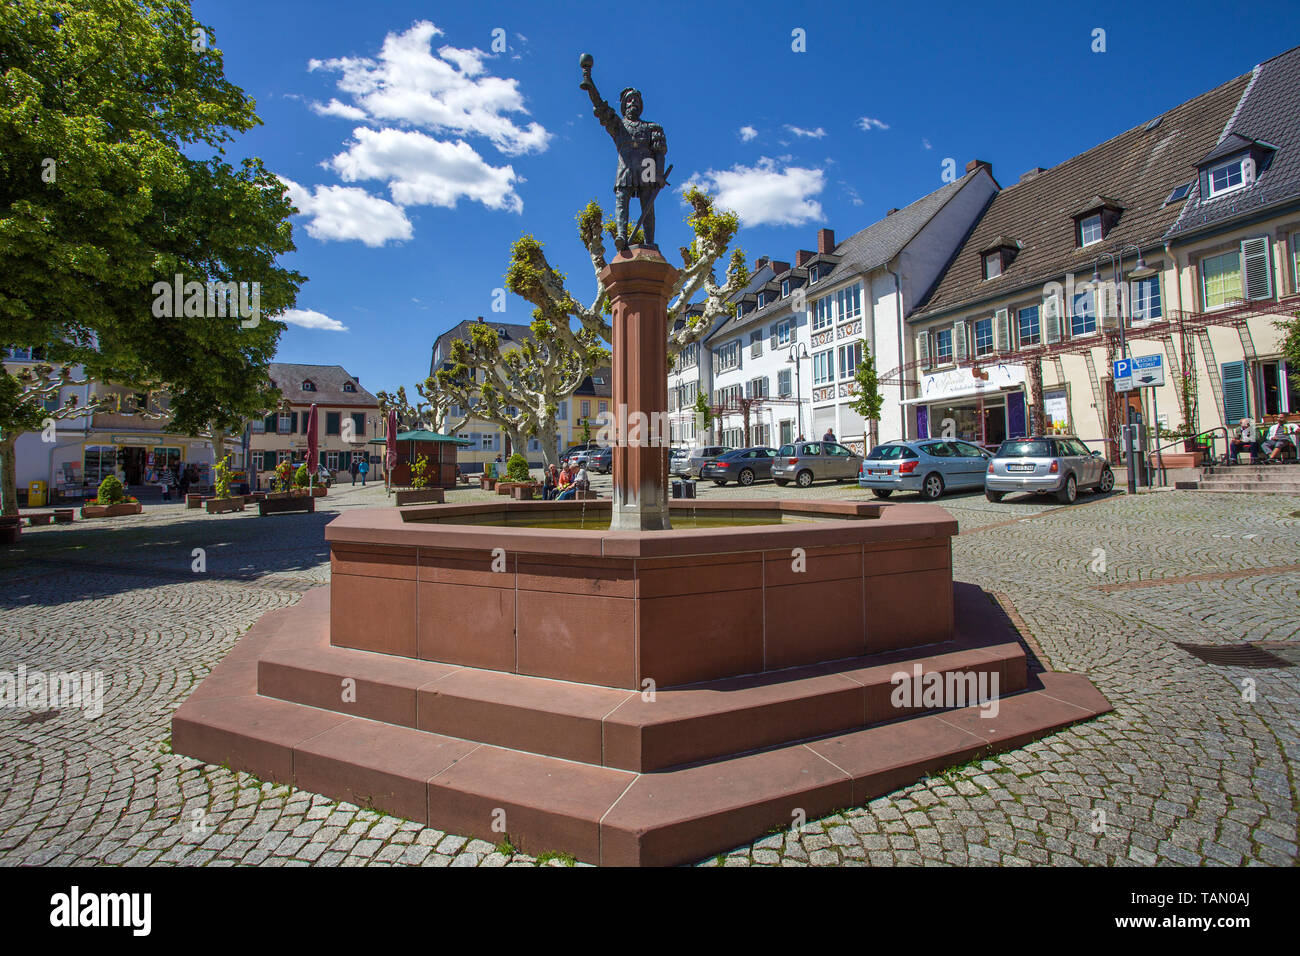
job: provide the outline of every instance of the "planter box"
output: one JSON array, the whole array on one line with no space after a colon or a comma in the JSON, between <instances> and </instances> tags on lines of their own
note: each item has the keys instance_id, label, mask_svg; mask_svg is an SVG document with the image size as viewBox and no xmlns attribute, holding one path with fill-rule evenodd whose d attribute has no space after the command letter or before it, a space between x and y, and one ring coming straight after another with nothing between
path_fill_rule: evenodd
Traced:
<instances>
[{"instance_id":1,"label":"planter box","mask_svg":"<svg viewBox=\"0 0 1300 956\"><path fill-rule=\"evenodd\" d=\"M315 498L308 495L282 495L278 497L269 496L258 503L260 516L284 513L299 512L314 513Z\"/></svg>"},{"instance_id":2,"label":"planter box","mask_svg":"<svg viewBox=\"0 0 1300 956\"><path fill-rule=\"evenodd\" d=\"M481 476L479 480L481 485L481 489L486 491L494 489L499 479Z\"/></svg>"},{"instance_id":3,"label":"planter box","mask_svg":"<svg viewBox=\"0 0 1300 956\"><path fill-rule=\"evenodd\" d=\"M53 512L54 524L69 524L74 522L74 509L70 508L64 509L59 509L55 508Z\"/></svg>"},{"instance_id":4,"label":"planter box","mask_svg":"<svg viewBox=\"0 0 1300 956\"><path fill-rule=\"evenodd\" d=\"M529 484L527 485L515 485L511 490L511 495L514 500L533 500L538 490L537 486Z\"/></svg>"},{"instance_id":5,"label":"planter box","mask_svg":"<svg viewBox=\"0 0 1300 956\"><path fill-rule=\"evenodd\" d=\"M1196 468L1203 463L1203 454L1200 450L1193 452L1162 452L1163 467L1167 470ZM1160 467L1160 461L1154 453L1148 455L1151 467L1156 468Z\"/></svg>"},{"instance_id":6,"label":"planter box","mask_svg":"<svg viewBox=\"0 0 1300 956\"><path fill-rule=\"evenodd\" d=\"M243 511L246 503L241 495L228 498L211 498L205 500L204 504L207 514L216 514L237 511Z\"/></svg>"},{"instance_id":7,"label":"planter box","mask_svg":"<svg viewBox=\"0 0 1300 956\"><path fill-rule=\"evenodd\" d=\"M142 505L138 502L126 502L112 505L99 505L95 504L85 505L81 508L81 517L86 518L107 518L139 514L143 511Z\"/></svg>"},{"instance_id":8,"label":"planter box","mask_svg":"<svg viewBox=\"0 0 1300 956\"><path fill-rule=\"evenodd\" d=\"M53 513L48 513L29 514L27 517L29 526L39 526L49 524L53 517Z\"/></svg>"},{"instance_id":9,"label":"planter box","mask_svg":"<svg viewBox=\"0 0 1300 956\"><path fill-rule=\"evenodd\" d=\"M445 503L445 497L444 488L427 488L423 489L400 490L395 492L396 505L399 507L408 505L428 503Z\"/></svg>"},{"instance_id":10,"label":"planter box","mask_svg":"<svg viewBox=\"0 0 1300 956\"><path fill-rule=\"evenodd\" d=\"M4 517L0 519L0 544L14 544L18 542L21 534L21 519L17 517Z\"/></svg>"},{"instance_id":11,"label":"planter box","mask_svg":"<svg viewBox=\"0 0 1300 956\"><path fill-rule=\"evenodd\" d=\"M574 496L574 500L597 500L599 497L595 491L590 490L582 491L580 490L575 492Z\"/></svg>"},{"instance_id":12,"label":"planter box","mask_svg":"<svg viewBox=\"0 0 1300 956\"><path fill-rule=\"evenodd\" d=\"M203 498L201 494L187 494L185 496L186 507L192 509L197 509L202 506Z\"/></svg>"}]
</instances>

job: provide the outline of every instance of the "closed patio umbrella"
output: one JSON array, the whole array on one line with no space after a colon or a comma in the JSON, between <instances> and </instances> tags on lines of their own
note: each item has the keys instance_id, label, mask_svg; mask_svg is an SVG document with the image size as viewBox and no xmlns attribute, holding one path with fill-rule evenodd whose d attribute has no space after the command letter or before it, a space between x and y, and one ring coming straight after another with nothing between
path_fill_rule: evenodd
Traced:
<instances>
[{"instance_id":1,"label":"closed patio umbrella","mask_svg":"<svg viewBox=\"0 0 1300 956\"><path fill-rule=\"evenodd\" d=\"M308 435L307 442L306 461L309 474L309 487L314 489L314 479L318 466L318 460L317 407L313 402L308 415L307 429Z\"/></svg>"}]
</instances>

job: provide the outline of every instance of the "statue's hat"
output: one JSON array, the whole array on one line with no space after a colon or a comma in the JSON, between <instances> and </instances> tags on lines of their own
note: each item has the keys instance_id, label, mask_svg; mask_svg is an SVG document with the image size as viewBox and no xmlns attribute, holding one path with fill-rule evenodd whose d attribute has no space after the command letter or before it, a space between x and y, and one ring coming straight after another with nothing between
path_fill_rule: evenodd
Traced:
<instances>
[{"instance_id":1,"label":"statue's hat","mask_svg":"<svg viewBox=\"0 0 1300 956\"><path fill-rule=\"evenodd\" d=\"M623 89L620 95L620 109L624 108L628 99L633 95L637 96L639 99L641 96L641 92L637 89L633 87L628 87Z\"/></svg>"}]
</instances>

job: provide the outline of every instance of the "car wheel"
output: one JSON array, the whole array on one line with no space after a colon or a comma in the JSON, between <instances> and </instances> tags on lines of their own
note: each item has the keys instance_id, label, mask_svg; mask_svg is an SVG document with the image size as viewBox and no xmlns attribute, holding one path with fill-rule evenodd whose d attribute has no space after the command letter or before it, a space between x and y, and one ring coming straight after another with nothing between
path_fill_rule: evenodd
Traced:
<instances>
[{"instance_id":1,"label":"car wheel","mask_svg":"<svg viewBox=\"0 0 1300 956\"><path fill-rule=\"evenodd\" d=\"M797 485L801 488L807 488L813 483L813 475L811 471L805 470L798 473L796 480Z\"/></svg>"},{"instance_id":2,"label":"car wheel","mask_svg":"<svg viewBox=\"0 0 1300 956\"><path fill-rule=\"evenodd\" d=\"M986 490L986 499L991 502L997 503L1003 499L1005 492Z\"/></svg>"},{"instance_id":3,"label":"car wheel","mask_svg":"<svg viewBox=\"0 0 1300 956\"><path fill-rule=\"evenodd\" d=\"M743 486L749 486L753 484L754 480L754 473L749 469L744 469L739 473L738 478L739 484Z\"/></svg>"},{"instance_id":4,"label":"car wheel","mask_svg":"<svg viewBox=\"0 0 1300 956\"><path fill-rule=\"evenodd\" d=\"M944 489L944 485L942 477L937 473L931 473L924 479L921 491L921 497L931 501L936 500L942 496Z\"/></svg>"},{"instance_id":5,"label":"car wheel","mask_svg":"<svg viewBox=\"0 0 1300 956\"><path fill-rule=\"evenodd\" d=\"M1057 501L1063 504L1073 504L1077 498L1077 483L1074 475L1068 475L1064 487L1057 494Z\"/></svg>"},{"instance_id":6,"label":"car wheel","mask_svg":"<svg viewBox=\"0 0 1300 956\"><path fill-rule=\"evenodd\" d=\"M892 493L892 489L872 489L873 495L878 498L885 499L889 497Z\"/></svg>"},{"instance_id":7,"label":"car wheel","mask_svg":"<svg viewBox=\"0 0 1300 956\"><path fill-rule=\"evenodd\" d=\"M788 485L788 480L774 479L774 482L777 486L784 487Z\"/></svg>"},{"instance_id":8,"label":"car wheel","mask_svg":"<svg viewBox=\"0 0 1300 956\"><path fill-rule=\"evenodd\" d=\"M714 482L715 486L722 487L726 485L726 481L716 480Z\"/></svg>"},{"instance_id":9,"label":"car wheel","mask_svg":"<svg viewBox=\"0 0 1300 956\"><path fill-rule=\"evenodd\" d=\"M1111 469L1108 467L1103 469L1102 475L1096 488L1096 492L1104 494L1109 493L1113 490L1115 481L1114 475Z\"/></svg>"}]
</instances>

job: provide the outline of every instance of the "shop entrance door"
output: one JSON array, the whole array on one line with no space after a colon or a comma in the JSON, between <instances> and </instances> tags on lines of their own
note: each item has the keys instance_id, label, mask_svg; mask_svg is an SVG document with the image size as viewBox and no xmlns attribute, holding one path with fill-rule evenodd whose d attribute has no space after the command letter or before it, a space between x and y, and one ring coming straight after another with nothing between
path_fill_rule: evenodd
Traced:
<instances>
[{"instance_id":1,"label":"shop entrance door","mask_svg":"<svg viewBox=\"0 0 1300 956\"><path fill-rule=\"evenodd\" d=\"M147 453L145 449L140 447L127 447L122 449L122 461L125 474L125 482L129 485L143 484Z\"/></svg>"}]
</instances>

